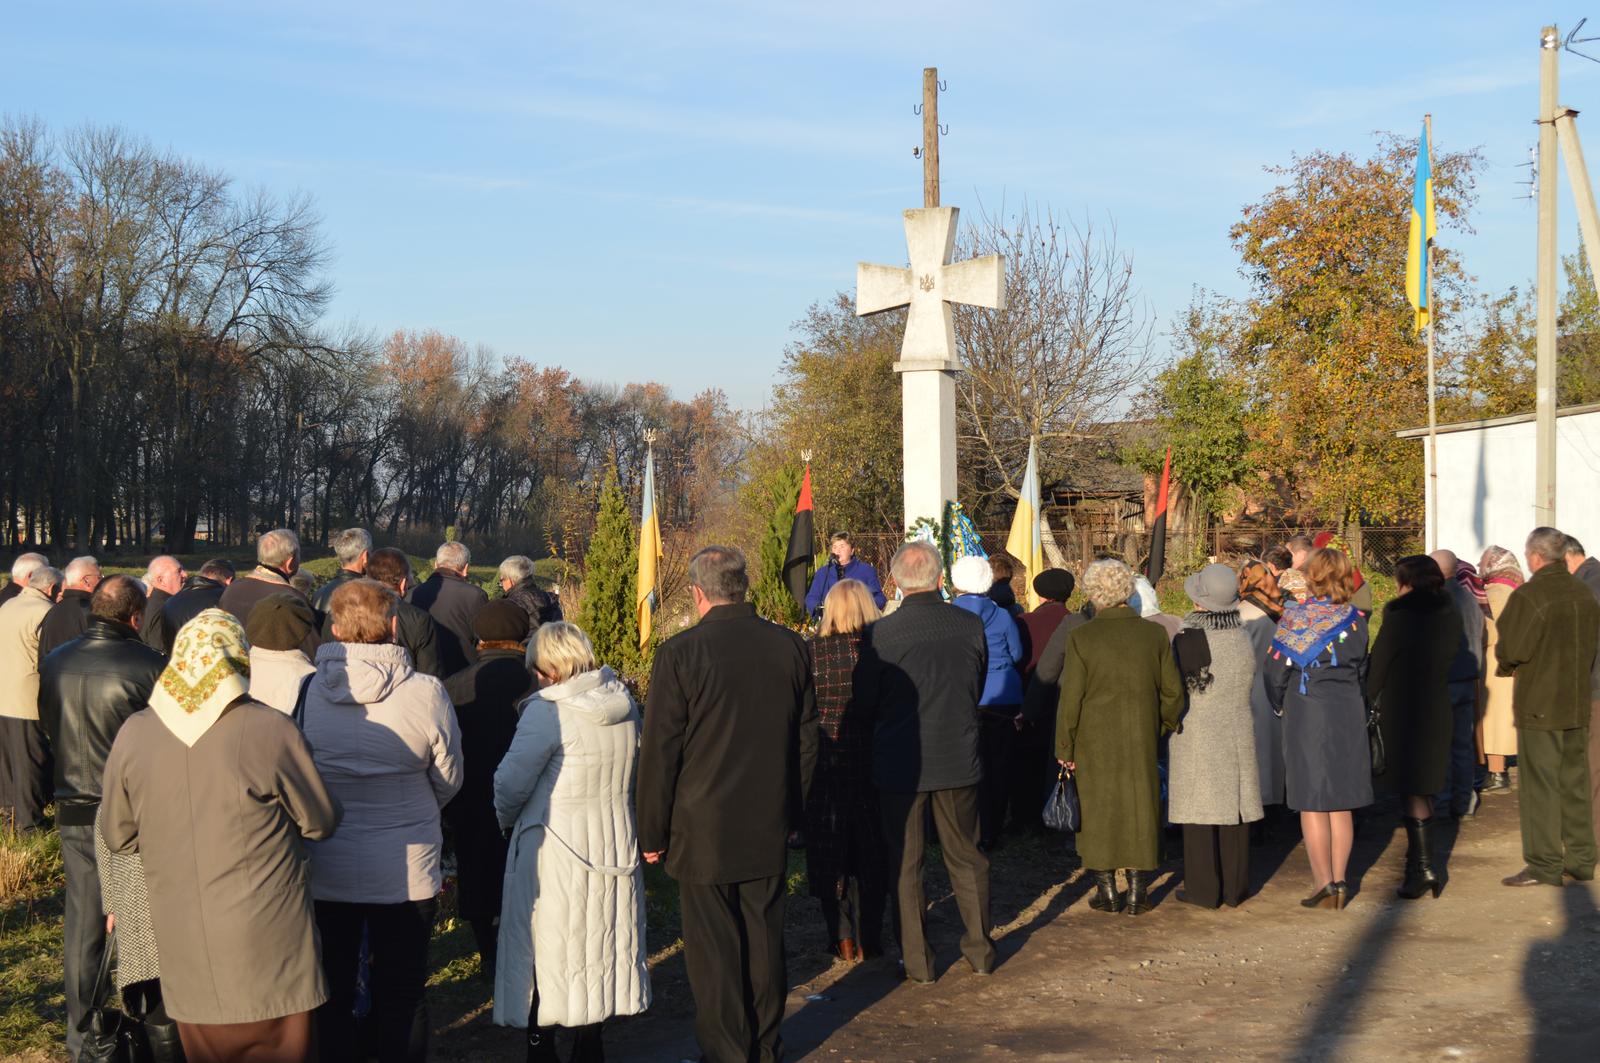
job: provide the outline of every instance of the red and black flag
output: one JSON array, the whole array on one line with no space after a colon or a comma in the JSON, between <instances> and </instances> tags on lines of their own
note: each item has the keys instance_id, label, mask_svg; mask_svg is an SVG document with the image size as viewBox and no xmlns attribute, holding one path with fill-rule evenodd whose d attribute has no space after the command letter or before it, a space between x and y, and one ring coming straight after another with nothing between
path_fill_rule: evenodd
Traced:
<instances>
[{"instance_id":1,"label":"red and black flag","mask_svg":"<svg viewBox=\"0 0 1600 1063\"><path fill-rule=\"evenodd\" d=\"M1167 520L1171 463L1171 449L1168 445L1158 491L1149 557L1146 575L1151 584L1155 585L1160 579L1164 571L1167 530Z\"/></svg>"},{"instance_id":2,"label":"red and black flag","mask_svg":"<svg viewBox=\"0 0 1600 1063\"><path fill-rule=\"evenodd\" d=\"M811 575L811 565L814 554L814 536L813 505L809 463L805 468L792 525L783 570L784 580L799 609L804 612Z\"/></svg>"}]
</instances>

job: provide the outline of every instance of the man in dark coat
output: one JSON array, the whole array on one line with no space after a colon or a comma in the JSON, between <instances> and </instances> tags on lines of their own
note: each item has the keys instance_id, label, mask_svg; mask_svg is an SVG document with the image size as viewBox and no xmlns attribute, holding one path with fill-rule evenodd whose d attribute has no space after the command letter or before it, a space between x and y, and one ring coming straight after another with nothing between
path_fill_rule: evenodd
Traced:
<instances>
[{"instance_id":1,"label":"man in dark coat","mask_svg":"<svg viewBox=\"0 0 1600 1063\"><path fill-rule=\"evenodd\" d=\"M451 826L458 863L459 912L472 928L480 955L480 971L492 982L495 974L497 931L494 923L500 913L508 843L497 822L494 801L494 779L497 768L509 749L518 724L518 704L534 687L525 663L523 643L529 632L528 615L517 605L503 599L486 604L473 619L478 660L444 682L459 723L465 776L462 787L442 812Z\"/></svg>"},{"instance_id":2,"label":"man in dark coat","mask_svg":"<svg viewBox=\"0 0 1600 1063\"><path fill-rule=\"evenodd\" d=\"M1591 673L1591 712L1588 757L1589 761L1592 815L1597 847L1600 847L1600 654L1597 654ZM1582 544L1575 537L1567 536L1565 561L1569 571L1587 587L1600 602L1600 561L1588 556Z\"/></svg>"},{"instance_id":3,"label":"man in dark coat","mask_svg":"<svg viewBox=\"0 0 1600 1063\"><path fill-rule=\"evenodd\" d=\"M937 551L924 542L903 545L892 561L891 572L904 597L898 610L866 629L856 673L857 698L877 709L874 738L873 776L880 798L901 950L907 978L922 985L934 981L934 954L926 939L923 874L924 824L930 807L964 927L962 953L977 974L991 974L998 956L991 935L988 860L979 849L978 786L980 780L978 707L987 673L988 649L983 622L974 614L945 603L939 593L944 567Z\"/></svg>"},{"instance_id":4,"label":"man in dark coat","mask_svg":"<svg viewBox=\"0 0 1600 1063\"><path fill-rule=\"evenodd\" d=\"M410 590L407 600L431 616L437 625L439 662L444 675L448 676L464 669L476 660L475 638L472 632L472 620L487 601L487 593L467 580L471 557L469 549L461 542L446 542L437 549L434 560L435 570L428 580Z\"/></svg>"},{"instance_id":5,"label":"man in dark coat","mask_svg":"<svg viewBox=\"0 0 1600 1063\"><path fill-rule=\"evenodd\" d=\"M331 544L340 565L339 569L329 581L315 591L311 598L311 605L324 615L329 611L332 595L343 583L365 576L372 543L371 535L363 528L348 528L334 536Z\"/></svg>"},{"instance_id":6,"label":"man in dark coat","mask_svg":"<svg viewBox=\"0 0 1600 1063\"><path fill-rule=\"evenodd\" d=\"M522 555L513 555L502 561L497 573L497 579L505 598L522 608L529 615L530 631L536 631L540 625L563 620L563 614L558 599L538 585L532 559Z\"/></svg>"},{"instance_id":7,"label":"man in dark coat","mask_svg":"<svg viewBox=\"0 0 1600 1063\"><path fill-rule=\"evenodd\" d=\"M181 627L208 608L216 608L222 595L235 576L234 565L225 559L217 558L206 561L198 573L189 575L180 589L164 605L156 623L155 642L148 641L153 632L142 632L148 643L165 655L170 655L173 643Z\"/></svg>"},{"instance_id":8,"label":"man in dark coat","mask_svg":"<svg viewBox=\"0 0 1600 1063\"><path fill-rule=\"evenodd\" d=\"M165 662L160 653L141 643L138 628L142 625L147 599L135 579L117 574L99 584L90 600L88 625L82 636L40 661L39 718L48 735L54 759L54 788L65 878L64 957L68 1057L76 1059L85 1039L77 1027L90 1004L106 938L94 838L105 764L117 732L129 717L146 707Z\"/></svg>"},{"instance_id":9,"label":"man in dark coat","mask_svg":"<svg viewBox=\"0 0 1600 1063\"><path fill-rule=\"evenodd\" d=\"M1503 881L1509 886L1562 885L1564 873L1580 881L1593 880L1596 858L1588 756L1589 729L1592 711L1591 678L1596 653L1600 646L1600 604L1586 586L1567 569L1565 562L1566 535L1542 526L1529 535L1524 553L1532 577L1512 593L1498 622L1497 674L1514 676L1513 709L1518 737L1521 824L1526 867Z\"/></svg>"},{"instance_id":10,"label":"man in dark coat","mask_svg":"<svg viewBox=\"0 0 1600 1063\"><path fill-rule=\"evenodd\" d=\"M417 671L441 679L446 678L440 663L438 627L429 614L405 599L412 586L412 575L409 560L401 550L386 546L370 553L365 575L391 588L400 598L395 604L396 631L395 642L407 650ZM324 641L333 641L330 616L325 622L323 634Z\"/></svg>"},{"instance_id":11,"label":"man in dark coat","mask_svg":"<svg viewBox=\"0 0 1600 1063\"><path fill-rule=\"evenodd\" d=\"M263 533L257 543L257 566L251 572L232 581L218 600L219 608L234 615L242 626L248 626L249 617L256 604L274 594L289 592L306 597L290 580L300 570L301 558L300 542L295 532L285 527ZM313 661L322 640L316 628L308 634L302 649Z\"/></svg>"},{"instance_id":12,"label":"man in dark coat","mask_svg":"<svg viewBox=\"0 0 1600 1063\"><path fill-rule=\"evenodd\" d=\"M164 654L161 619L167 602L181 590L188 575L180 562L170 555L160 555L150 560L145 574L146 592L146 603L139 627L140 638L148 646Z\"/></svg>"},{"instance_id":13,"label":"man in dark coat","mask_svg":"<svg viewBox=\"0 0 1600 1063\"><path fill-rule=\"evenodd\" d=\"M22 590L26 588L33 572L39 567L49 565L48 559L45 555L34 552L27 552L17 556L11 567L10 580L0 590L0 606L21 594Z\"/></svg>"},{"instance_id":14,"label":"man in dark coat","mask_svg":"<svg viewBox=\"0 0 1600 1063\"><path fill-rule=\"evenodd\" d=\"M41 623L39 633L39 658L41 662L53 651L81 635L88 625L90 599L101 578L101 571L96 558L86 556L73 559L64 570L64 587L60 598Z\"/></svg>"},{"instance_id":15,"label":"man in dark coat","mask_svg":"<svg viewBox=\"0 0 1600 1063\"><path fill-rule=\"evenodd\" d=\"M802 787L809 784L818 749L818 720L809 650L797 634L760 618L745 600L749 585L744 557L737 549L712 545L694 555L688 574L700 623L664 642L656 652L645 713L637 785L639 843L646 862L661 863L679 883L687 971L696 1006L696 1031L704 1059L713 1063L769 1062L783 1058L779 1031L787 989L783 943L787 833L800 825Z\"/></svg>"}]
</instances>

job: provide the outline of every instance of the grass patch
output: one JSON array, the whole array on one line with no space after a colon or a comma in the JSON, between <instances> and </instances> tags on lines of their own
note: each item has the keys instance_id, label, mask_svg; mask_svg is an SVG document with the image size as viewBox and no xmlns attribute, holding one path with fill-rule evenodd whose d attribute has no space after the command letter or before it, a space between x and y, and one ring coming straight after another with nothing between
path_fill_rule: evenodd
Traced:
<instances>
[{"instance_id":1,"label":"grass patch","mask_svg":"<svg viewBox=\"0 0 1600 1063\"><path fill-rule=\"evenodd\" d=\"M19 835L8 829L0 833L0 1043L7 1052L47 1059L59 1058L65 1037L65 1009L62 961L63 869L58 835L52 828Z\"/></svg>"}]
</instances>

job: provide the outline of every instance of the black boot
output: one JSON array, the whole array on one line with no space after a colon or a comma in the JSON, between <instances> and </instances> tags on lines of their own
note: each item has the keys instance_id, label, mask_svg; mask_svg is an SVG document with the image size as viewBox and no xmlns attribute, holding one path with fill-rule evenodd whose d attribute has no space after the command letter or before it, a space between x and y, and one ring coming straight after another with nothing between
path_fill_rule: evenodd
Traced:
<instances>
[{"instance_id":1,"label":"black boot","mask_svg":"<svg viewBox=\"0 0 1600 1063\"><path fill-rule=\"evenodd\" d=\"M1149 888L1152 872L1136 870L1128 870L1127 914L1139 915L1151 910L1152 906L1149 899Z\"/></svg>"},{"instance_id":2,"label":"black boot","mask_svg":"<svg viewBox=\"0 0 1600 1063\"><path fill-rule=\"evenodd\" d=\"M1115 871L1090 870L1095 885L1090 900L1090 907L1098 911L1111 912L1120 912L1123 906L1123 895L1117 891Z\"/></svg>"},{"instance_id":3,"label":"black boot","mask_svg":"<svg viewBox=\"0 0 1600 1063\"><path fill-rule=\"evenodd\" d=\"M1512 792L1508 770L1498 772L1489 772L1487 781L1481 791L1482 794L1506 794Z\"/></svg>"},{"instance_id":4,"label":"black boot","mask_svg":"<svg viewBox=\"0 0 1600 1063\"><path fill-rule=\"evenodd\" d=\"M1405 817L1403 821L1408 837L1405 880L1396 892L1403 899L1417 899L1430 890L1436 899L1440 894L1445 883L1433 866L1431 837L1432 821Z\"/></svg>"}]
</instances>

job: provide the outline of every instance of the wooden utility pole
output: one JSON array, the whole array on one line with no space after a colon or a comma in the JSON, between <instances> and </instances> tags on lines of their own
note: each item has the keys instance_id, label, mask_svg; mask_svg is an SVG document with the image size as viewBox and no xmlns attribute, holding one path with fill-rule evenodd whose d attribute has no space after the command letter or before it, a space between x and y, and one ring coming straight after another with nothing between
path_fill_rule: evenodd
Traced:
<instances>
[{"instance_id":1,"label":"wooden utility pole","mask_svg":"<svg viewBox=\"0 0 1600 1063\"><path fill-rule=\"evenodd\" d=\"M922 107L923 129L924 197L924 207L938 207L940 202L938 97L939 91L937 69L930 67L923 70L923 102Z\"/></svg>"},{"instance_id":2,"label":"wooden utility pole","mask_svg":"<svg viewBox=\"0 0 1600 1063\"><path fill-rule=\"evenodd\" d=\"M1538 176L1536 292L1536 442L1534 514L1536 525L1554 527L1556 522L1556 458L1557 346L1556 339L1558 250L1557 245L1557 97L1559 36L1556 26L1544 26L1540 38L1541 61L1538 157Z\"/></svg>"},{"instance_id":3,"label":"wooden utility pole","mask_svg":"<svg viewBox=\"0 0 1600 1063\"><path fill-rule=\"evenodd\" d=\"M1432 297L1433 245L1427 234L1428 218L1422 218L1422 234L1424 243L1425 273L1424 304L1428 310L1427 355L1428 461L1428 496L1426 500L1427 527L1425 533L1427 549L1431 552L1437 549L1438 519L1438 473L1435 342L1437 311ZM1431 114L1427 114L1424 121L1428 168L1431 182L1432 150Z\"/></svg>"}]
</instances>

